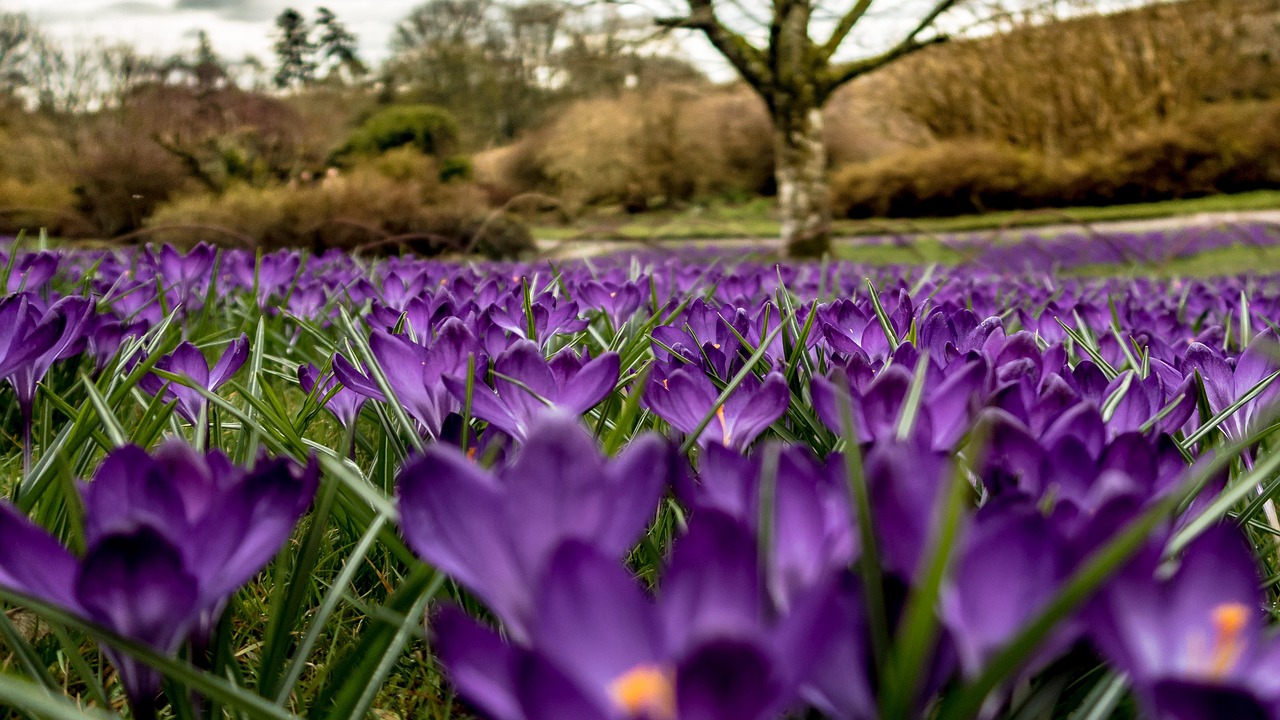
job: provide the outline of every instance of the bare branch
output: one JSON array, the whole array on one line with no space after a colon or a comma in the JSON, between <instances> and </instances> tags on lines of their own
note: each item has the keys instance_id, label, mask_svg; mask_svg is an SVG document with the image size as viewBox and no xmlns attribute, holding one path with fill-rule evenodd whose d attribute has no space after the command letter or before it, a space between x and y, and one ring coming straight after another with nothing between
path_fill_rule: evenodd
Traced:
<instances>
[{"instance_id":1,"label":"bare branch","mask_svg":"<svg viewBox=\"0 0 1280 720\"><path fill-rule=\"evenodd\" d=\"M923 40L919 40L919 35L934 24L938 17L961 2L961 0L938 0L931 11L925 15L912 31L897 45L884 53L868 58L830 66L821 85L823 94L826 95L842 85L860 76L931 45L947 41L948 37L944 35L939 35Z\"/></svg>"},{"instance_id":2,"label":"bare branch","mask_svg":"<svg viewBox=\"0 0 1280 720\"><path fill-rule=\"evenodd\" d=\"M912 39L905 41L887 52L868 58L830 66L820 83L821 95L826 96L845 83L879 68L889 63L930 46L947 42L950 37L943 35L938 35L922 41Z\"/></svg>"},{"instance_id":3,"label":"bare branch","mask_svg":"<svg viewBox=\"0 0 1280 720\"><path fill-rule=\"evenodd\" d=\"M860 0L845 14L841 17L828 40L819 50L820 57L826 60L832 57L854 27L868 11L874 0Z\"/></svg>"},{"instance_id":4,"label":"bare branch","mask_svg":"<svg viewBox=\"0 0 1280 720\"><path fill-rule=\"evenodd\" d=\"M773 79L764 53L754 46L741 35L724 26L715 15L711 0L688 0L690 9L689 16L656 18L655 22L662 27L700 30L718 51L730 62L749 85L758 89L771 85Z\"/></svg>"}]
</instances>

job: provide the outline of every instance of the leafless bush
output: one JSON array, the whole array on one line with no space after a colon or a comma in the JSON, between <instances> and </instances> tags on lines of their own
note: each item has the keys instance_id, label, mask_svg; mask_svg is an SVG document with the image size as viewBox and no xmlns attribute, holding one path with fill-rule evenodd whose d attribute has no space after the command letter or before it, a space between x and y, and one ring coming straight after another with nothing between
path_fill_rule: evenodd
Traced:
<instances>
[{"instance_id":1,"label":"leafless bush","mask_svg":"<svg viewBox=\"0 0 1280 720\"><path fill-rule=\"evenodd\" d=\"M1277 0L1192 0L1152 3L1124 12L1099 15L1096 0L1074 0L1034 5L1034 11L1004 12L996 34L934 47L888 70L880 101L924 127L937 139L975 138L1068 155L1111 141L1133 129L1185 116L1208 101L1264 94L1280 75L1280 68L1265 61L1256 39L1259 18L1269 18L1273 30L1280 4Z\"/></svg>"}]
</instances>

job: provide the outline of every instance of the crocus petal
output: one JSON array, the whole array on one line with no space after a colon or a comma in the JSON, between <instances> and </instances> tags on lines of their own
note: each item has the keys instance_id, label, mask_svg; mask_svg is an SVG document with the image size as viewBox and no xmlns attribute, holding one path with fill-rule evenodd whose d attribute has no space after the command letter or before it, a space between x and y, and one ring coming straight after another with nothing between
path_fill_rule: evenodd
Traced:
<instances>
[{"instance_id":1,"label":"crocus petal","mask_svg":"<svg viewBox=\"0 0 1280 720\"><path fill-rule=\"evenodd\" d=\"M502 516L502 494L493 479L464 458L455 450L434 446L402 470L399 481L399 504L402 534L414 552L480 596L509 624L518 624L528 603L528 579L517 570L513 553L504 534L505 522Z\"/></svg>"},{"instance_id":2,"label":"crocus petal","mask_svg":"<svg viewBox=\"0 0 1280 720\"><path fill-rule=\"evenodd\" d=\"M444 608L432 626L436 638L435 648L453 684L468 702L495 720L523 720L524 716L516 696L515 677L517 651L506 644L496 633L480 625L460 610L451 606Z\"/></svg>"},{"instance_id":3,"label":"crocus petal","mask_svg":"<svg viewBox=\"0 0 1280 720\"><path fill-rule=\"evenodd\" d=\"M229 380L243 365L247 359L249 350L247 334L243 334L226 348L214 366L209 372L208 383L208 389L215 390L219 388Z\"/></svg>"},{"instance_id":4,"label":"crocus petal","mask_svg":"<svg viewBox=\"0 0 1280 720\"><path fill-rule=\"evenodd\" d=\"M615 460L608 465L606 474L613 488L606 499L613 506L604 513L596 539L598 546L607 552L620 555L633 547L653 518L670 479L679 472L672 466L680 462L673 446L660 436L649 434L637 439Z\"/></svg>"},{"instance_id":5,"label":"crocus petal","mask_svg":"<svg viewBox=\"0 0 1280 720\"><path fill-rule=\"evenodd\" d=\"M202 602L206 608L214 606L252 578L274 557L289 538L296 523L310 504L318 483L318 467L313 463L304 469L295 468L290 460L282 459L263 460L230 491L223 496L219 505L211 510L197 531L201 548L198 570L201 577Z\"/></svg>"},{"instance_id":6,"label":"crocus petal","mask_svg":"<svg viewBox=\"0 0 1280 720\"><path fill-rule=\"evenodd\" d=\"M753 533L741 523L722 513L707 511L700 514L690 526L689 532L677 542L661 585L661 607L669 643L696 641L701 638L749 633L759 626L764 607L765 587L757 557Z\"/></svg>"},{"instance_id":7,"label":"crocus petal","mask_svg":"<svg viewBox=\"0 0 1280 720\"><path fill-rule=\"evenodd\" d=\"M602 690L637 667L657 667L663 659L661 637L654 608L630 573L615 560L580 542L571 541L559 547L552 556L538 584L542 589L537 601L531 641L555 664L590 687Z\"/></svg>"},{"instance_id":8,"label":"crocus petal","mask_svg":"<svg viewBox=\"0 0 1280 720\"><path fill-rule=\"evenodd\" d=\"M0 547L5 548L0 553L0 584L9 589L35 597L70 610L77 608L73 592L76 570L76 560L52 535L31 521L6 502L0 501Z\"/></svg>"},{"instance_id":9,"label":"crocus petal","mask_svg":"<svg viewBox=\"0 0 1280 720\"><path fill-rule=\"evenodd\" d=\"M583 365L576 375L568 380L557 402L558 406L570 412L582 414L602 401L612 392L620 374L620 357L615 353L606 353Z\"/></svg>"}]
</instances>

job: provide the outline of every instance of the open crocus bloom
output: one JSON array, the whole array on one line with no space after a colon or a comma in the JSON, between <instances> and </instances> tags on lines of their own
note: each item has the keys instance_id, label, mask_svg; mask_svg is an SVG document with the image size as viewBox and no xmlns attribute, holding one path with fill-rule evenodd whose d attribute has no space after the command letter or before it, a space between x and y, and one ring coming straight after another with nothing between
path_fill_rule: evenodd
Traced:
<instances>
[{"instance_id":1,"label":"open crocus bloom","mask_svg":"<svg viewBox=\"0 0 1280 720\"><path fill-rule=\"evenodd\" d=\"M151 455L134 445L117 449L107 457L91 482L84 485L86 554L76 559L59 541L8 504L0 503L0 546L14 550L0 554L0 585L60 607L165 654L174 654L188 639L207 639L229 597L261 570L277 552L311 502L318 481L315 466L302 470L285 460L261 460L251 472L236 467L218 451L203 456L182 443L170 442ZM159 688L159 673L126 656L109 651L137 713L146 713Z\"/></svg>"},{"instance_id":2,"label":"open crocus bloom","mask_svg":"<svg viewBox=\"0 0 1280 720\"><path fill-rule=\"evenodd\" d=\"M750 374L720 406L716 402L720 393L712 382L699 368L691 366L665 371L659 365L649 383L643 400L651 410L674 428L685 433L693 433L708 414L713 415L698 437L698 443L704 446L714 443L737 450L745 449L786 412L790 397L786 381L780 373L771 372L762 380Z\"/></svg>"},{"instance_id":3,"label":"open crocus bloom","mask_svg":"<svg viewBox=\"0 0 1280 720\"><path fill-rule=\"evenodd\" d=\"M827 633L826 614L808 608L772 619L750 532L735 520L713 511L700 515L677 546L655 603L620 564L589 546L572 541L557 548L536 586L536 608L526 641L510 644L458 611L448 610L436 625L439 650L456 686L469 701L496 720L551 720L555 718L619 720L764 720L786 710L813 664L811 654Z\"/></svg>"},{"instance_id":4,"label":"open crocus bloom","mask_svg":"<svg viewBox=\"0 0 1280 720\"><path fill-rule=\"evenodd\" d=\"M249 348L247 335L243 334L225 348L217 361L210 367L203 353L190 342L183 342L171 353L157 361L155 368L188 378L197 386L209 392L214 392L231 379L247 360ZM198 421L207 404L206 397L193 387L166 381L155 375L147 375L140 384L143 389L153 394L164 392L177 400L177 412L190 422L194 423Z\"/></svg>"},{"instance_id":5,"label":"open crocus bloom","mask_svg":"<svg viewBox=\"0 0 1280 720\"><path fill-rule=\"evenodd\" d=\"M1115 665L1129 674L1139 697L1153 718L1185 720L1216 718L1269 718L1280 712L1280 644L1265 631L1266 620L1256 565L1238 531L1223 525L1209 530L1187 547L1176 574L1163 582L1155 577L1159 558L1154 551L1141 558L1100 597L1090 623L1092 640Z\"/></svg>"},{"instance_id":6,"label":"open crocus bloom","mask_svg":"<svg viewBox=\"0 0 1280 720\"><path fill-rule=\"evenodd\" d=\"M568 414L581 415L607 397L618 380L620 369L619 356L615 353L603 353L599 358L579 357L571 351L563 351L548 361L534 343L519 339L507 350L493 358L494 380L492 388L482 383L473 383L471 390L472 413L521 441L525 440L536 419L552 408ZM461 404L467 400L467 384L464 377L444 377L444 383Z\"/></svg>"},{"instance_id":7,"label":"open crocus bloom","mask_svg":"<svg viewBox=\"0 0 1280 720\"><path fill-rule=\"evenodd\" d=\"M668 445L654 435L639 439L619 457L608 461L576 418L551 414L534 430L513 463L491 472L477 466L456 447L433 445L402 471L398 487L403 534L410 548L483 599L515 635L526 637L532 611L531 588L551 554L563 542L574 538L617 560L624 556L643 533L668 482L671 459Z\"/></svg>"}]
</instances>

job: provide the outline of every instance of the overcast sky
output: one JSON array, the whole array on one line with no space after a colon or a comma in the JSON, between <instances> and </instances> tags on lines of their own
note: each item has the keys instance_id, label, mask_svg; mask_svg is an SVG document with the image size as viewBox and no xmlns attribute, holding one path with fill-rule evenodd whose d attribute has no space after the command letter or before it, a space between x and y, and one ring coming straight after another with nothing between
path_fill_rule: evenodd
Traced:
<instances>
[{"instance_id":1,"label":"overcast sky","mask_svg":"<svg viewBox=\"0 0 1280 720\"><path fill-rule=\"evenodd\" d=\"M194 47L196 32L203 29L209 32L216 50L223 56L236 59L252 53L265 60L270 57L275 16L286 7L293 7L313 18L316 7L328 6L359 38L367 60L375 62L385 57L393 25L421 0L0 0L0 9L26 12L52 33L63 38L125 40L145 51L166 54Z\"/></svg>"},{"instance_id":2,"label":"overcast sky","mask_svg":"<svg viewBox=\"0 0 1280 720\"><path fill-rule=\"evenodd\" d=\"M235 61L251 54L265 61L271 60L275 18L285 7L293 7L311 18L318 7L329 7L358 37L365 60L374 66L386 57L394 25L424 0L0 0L0 11L24 11L55 37L87 42L100 37L109 41L126 41L145 52L165 55L194 48L196 32L203 29L209 33L217 53ZM734 73L708 46L695 40L685 44L685 53L716 80L730 80Z\"/></svg>"},{"instance_id":3,"label":"overcast sky","mask_svg":"<svg viewBox=\"0 0 1280 720\"><path fill-rule=\"evenodd\" d=\"M166 55L194 49L196 32L203 29L209 33L216 51L224 57L237 61L250 54L270 63L276 15L289 6L312 18L317 7L328 7L358 36L365 61L374 66L386 57L394 25L424 0L0 0L0 11L20 11L28 13L50 33L62 39L87 42L97 38L129 42L143 52ZM867 26L858 36L873 39L872 46L884 46L918 18L916 10L930 0L897 0L877 4L891 8L883 18L871 12ZM735 73L697 33L684 33L680 43L683 54L718 82L732 79ZM865 55L854 42L848 42L841 55ZM653 0L649 5L679 7L679 0Z\"/></svg>"}]
</instances>

